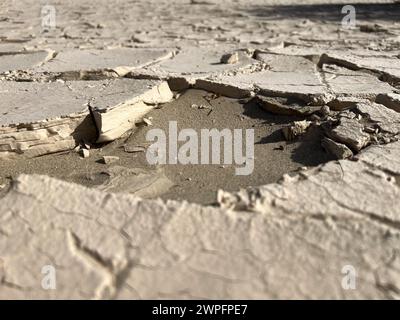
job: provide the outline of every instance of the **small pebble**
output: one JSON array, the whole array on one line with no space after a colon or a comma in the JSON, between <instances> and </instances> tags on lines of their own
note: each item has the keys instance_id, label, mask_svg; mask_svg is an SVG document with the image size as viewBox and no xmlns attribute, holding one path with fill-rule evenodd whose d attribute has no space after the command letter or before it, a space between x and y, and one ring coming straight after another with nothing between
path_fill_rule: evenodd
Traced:
<instances>
[{"instance_id":1,"label":"small pebble","mask_svg":"<svg viewBox=\"0 0 400 320\"><path fill-rule=\"evenodd\" d=\"M88 158L90 155L90 153L88 149L86 149L82 148L81 150L80 148L80 155L84 158Z\"/></svg>"},{"instance_id":2,"label":"small pebble","mask_svg":"<svg viewBox=\"0 0 400 320\"><path fill-rule=\"evenodd\" d=\"M143 121L147 126L151 126L152 125L152 121L148 118L143 118Z\"/></svg>"},{"instance_id":3,"label":"small pebble","mask_svg":"<svg viewBox=\"0 0 400 320\"><path fill-rule=\"evenodd\" d=\"M224 64L235 64L239 62L239 56L237 52L233 53L231 53L225 54L221 57L220 62Z\"/></svg>"},{"instance_id":4,"label":"small pebble","mask_svg":"<svg viewBox=\"0 0 400 320\"><path fill-rule=\"evenodd\" d=\"M375 129L371 127L365 127L364 130L365 132L370 133L375 133Z\"/></svg>"},{"instance_id":5,"label":"small pebble","mask_svg":"<svg viewBox=\"0 0 400 320\"><path fill-rule=\"evenodd\" d=\"M124 147L124 151L128 153L144 152L146 149L145 147L139 146L133 146L125 145Z\"/></svg>"},{"instance_id":6,"label":"small pebble","mask_svg":"<svg viewBox=\"0 0 400 320\"><path fill-rule=\"evenodd\" d=\"M329 106L325 105L320 109L320 113L324 116L325 116L329 115L331 111L330 110Z\"/></svg>"},{"instance_id":7,"label":"small pebble","mask_svg":"<svg viewBox=\"0 0 400 320\"><path fill-rule=\"evenodd\" d=\"M110 164L115 162L119 160L119 157L115 156L103 156L102 159L104 164Z\"/></svg>"}]
</instances>

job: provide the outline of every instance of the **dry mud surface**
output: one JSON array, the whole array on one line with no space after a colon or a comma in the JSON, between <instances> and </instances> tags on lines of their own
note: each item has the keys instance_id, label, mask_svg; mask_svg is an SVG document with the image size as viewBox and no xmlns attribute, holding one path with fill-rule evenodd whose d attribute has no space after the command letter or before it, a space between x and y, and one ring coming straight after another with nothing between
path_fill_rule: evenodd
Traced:
<instances>
[{"instance_id":1,"label":"dry mud surface","mask_svg":"<svg viewBox=\"0 0 400 320\"><path fill-rule=\"evenodd\" d=\"M400 299L400 50L400 4L391 1L355 2L357 24L351 29L342 28L341 1L309 1L299 4L292 1L117 1L53 1L55 25L43 25L43 1L2 1L0 7L0 299L138 299L159 298L178 299L351 298ZM235 175L236 164L149 164L146 155L150 147L146 136L153 128L168 131L171 121L176 121L178 129L254 129L254 170L248 175ZM47 285L49 265L55 273L54 288Z\"/></svg>"}]
</instances>

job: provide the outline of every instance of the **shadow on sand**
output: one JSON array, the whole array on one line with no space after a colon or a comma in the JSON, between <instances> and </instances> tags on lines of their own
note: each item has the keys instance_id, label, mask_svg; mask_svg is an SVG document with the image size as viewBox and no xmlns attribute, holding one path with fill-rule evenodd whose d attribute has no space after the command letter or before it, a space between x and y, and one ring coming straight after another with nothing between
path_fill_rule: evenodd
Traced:
<instances>
[{"instance_id":1,"label":"shadow on sand","mask_svg":"<svg viewBox=\"0 0 400 320\"><path fill-rule=\"evenodd\" d=\"M341 21L344 15L340 12L345 4L295 4L297 5L265 6L257 5L247 10L248 14L268 20L274 20L278 18L288 18L305 19L325 21ZM354 4L357 19L366 21L381 20L399 22L400 20L400 3L396 4L392 3L382 4L384 3L374 3L370 4Z\"/></svg>"}]
</instances>

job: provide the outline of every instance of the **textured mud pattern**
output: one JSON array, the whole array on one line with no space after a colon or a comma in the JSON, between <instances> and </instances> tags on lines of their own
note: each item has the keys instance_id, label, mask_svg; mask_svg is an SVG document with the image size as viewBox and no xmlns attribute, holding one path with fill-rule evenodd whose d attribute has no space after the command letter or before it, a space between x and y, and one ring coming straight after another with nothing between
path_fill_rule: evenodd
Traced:
<instances>
[{"instance_id":1,"label":"textured mud pattern","mask_svg":"<svg viewBox=\"0 0 400 320\"><path fill-rule=\"evenodd\" d=\"M356 23L350 28L343 26L342 1L258 1L185 1L59 1L50 6L34 0L2 1L0 7L0 299L263 299L267 298L400 299L400 22L400 4L390 1L355 1ZM167 163L151 164L147 155L151 147L147 138L156 129L170 132L176 122L177 130L228 129L254 132L252 167L249 175L237 175L237 166L222 163L178 164L172 154Z\"/></svg>"}]
</instances>

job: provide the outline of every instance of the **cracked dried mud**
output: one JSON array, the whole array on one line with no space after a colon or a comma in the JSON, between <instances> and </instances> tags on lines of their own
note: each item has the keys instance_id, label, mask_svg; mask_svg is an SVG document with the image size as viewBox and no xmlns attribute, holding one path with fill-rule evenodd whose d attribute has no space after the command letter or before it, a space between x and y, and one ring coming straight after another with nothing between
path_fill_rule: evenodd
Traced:
<instances>
[{"instance_id":1,"label":"cracked dried mud","mask_svg":"<svg viewBox=\"0 0 400 320\"><path fill-rule=\"evenodd\" d=\"M40 2L3 0L0 4L0 299L324 299L400 299L400 22L400 4L389 1L356 1L357 23L352 29L341 26L343 1L305 1L304 5L291 1L232 0L199 2L186 0L160 1L55 1L55 26L44 27ZM157 130L167 133L168 148L176 140L180 149L187 141L168 134L174 122L178 133L187 128L199 147L203 129L242 133L254 129L254 153L247 160L255 165L248 175L237 175L238 163L183 164L184 152L167 156L168 162L154 165L148 158L153 144L148 138ZM42 266L53 266L58 277L55 290L43 288ZM343 268L350 265L356 270L356 287L349 291L343 284ZM225 149L194 149L198 158L226 157L226 145L220 142Z\"/></svg>"}]
</instances>

